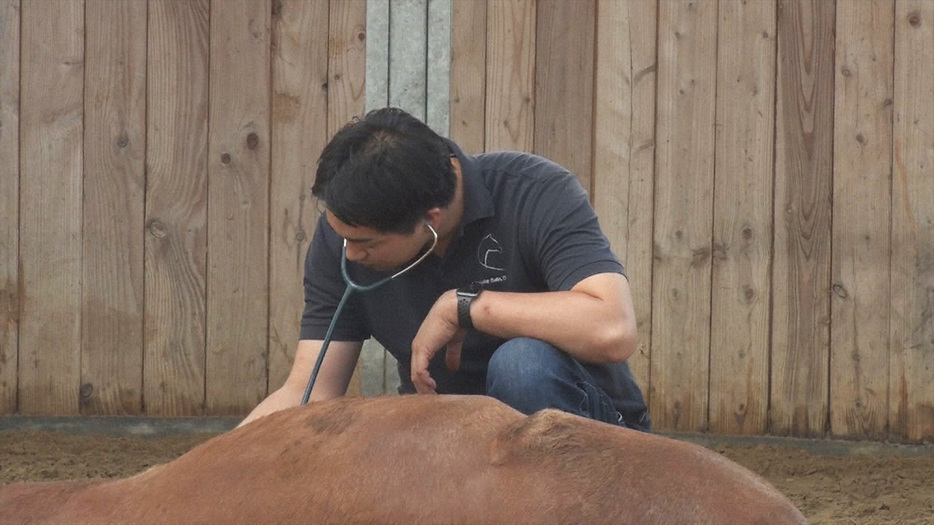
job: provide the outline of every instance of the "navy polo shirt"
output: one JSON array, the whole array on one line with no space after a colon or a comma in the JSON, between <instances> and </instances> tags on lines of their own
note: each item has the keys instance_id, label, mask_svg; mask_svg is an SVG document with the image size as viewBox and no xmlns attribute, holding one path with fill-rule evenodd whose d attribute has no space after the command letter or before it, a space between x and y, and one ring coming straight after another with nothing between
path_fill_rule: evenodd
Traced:
<instances>
[{"instance_id":1,"label":"navy polo shirt","mask_svg":"<svg viewBox=\"0 0 934 525\"><path fill-rule=\"evenodd\" d=\"M411 342L433 304L443 292L472 283L481 283L486 290L514 292L566 291L587 277L606 272L623 273L623 267L612 252L587 195L575 177L564 168L542 157L518 152L499 152L470 156L463 153L453 142L447 141L462 166L464 194L464 214L460 230L443 257L430 255L411 271L370 292L352 294L334 330L333 341L362 341L372 336L398 360L402 392L415 392L410 380ZM304 285L306 303L301 325L301 339L324 340L332 315L346 288L340 272L342 241L321 214L306 260ZM464 342L460 369L454 373L445 368L443 348L432 361L429 368L439 393L484 394L487 362L503 340L478 332L469 332ZM638 420L646 405L626 363L607 365L584 365L595 377L622 414ZM348 273L358 284L370 284L386 276L348 261Z\"/></svg>"}]
</instances>

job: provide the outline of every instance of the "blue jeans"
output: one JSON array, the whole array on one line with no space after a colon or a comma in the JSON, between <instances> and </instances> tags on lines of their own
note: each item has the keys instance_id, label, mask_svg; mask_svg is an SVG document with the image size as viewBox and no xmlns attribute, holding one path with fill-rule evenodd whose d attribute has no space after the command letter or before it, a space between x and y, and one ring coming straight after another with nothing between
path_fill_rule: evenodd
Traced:
<instances>
[{"instance_id":1,"label":"blue jeans","mask_svg":"<svg viewBox=\"0 0 934 525\"><path fill-rule=\"evenodd\" d=\"M543 341L529 338L516 338L503 343L495 352L489 362L486 379L486 393L527 415L546 408L553 408L592 419L621 426L625 425L607 393L599 387L595 378L576 360L566 353Z\"/></svg>"}]
</instances>

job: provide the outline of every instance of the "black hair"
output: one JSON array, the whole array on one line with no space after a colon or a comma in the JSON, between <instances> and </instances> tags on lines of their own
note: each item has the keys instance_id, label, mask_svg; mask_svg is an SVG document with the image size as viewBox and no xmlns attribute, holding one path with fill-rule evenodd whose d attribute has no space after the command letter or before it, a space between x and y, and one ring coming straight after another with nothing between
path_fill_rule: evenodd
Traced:
<instances>
[{"instance_id":1,"label":"black hair","mask_svg":"<svg viewBox=\"0 0 934 525\"><path fill-rule=\"evenodd\" d=\"M449 206L455 194L456 178L451 162L451 150L440 136L419 120L399 108L383 108L368 112L363 118L356 118L342 128L325 147L319 159L312 191L339 220L351 226L364 226L385 232L410 233L430 209Z\"/></svg>"}]
</instances>

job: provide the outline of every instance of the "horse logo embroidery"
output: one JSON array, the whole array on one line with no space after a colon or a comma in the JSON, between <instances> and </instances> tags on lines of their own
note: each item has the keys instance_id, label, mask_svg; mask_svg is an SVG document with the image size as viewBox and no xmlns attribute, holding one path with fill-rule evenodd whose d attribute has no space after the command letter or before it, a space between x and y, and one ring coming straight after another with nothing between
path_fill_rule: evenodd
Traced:
<instances>
[{"instance_id":1,"label":"horse logo embroidery","mask_svg":"<svg viewBox=\"0 0 934 525\"><path fill-rule=\"evenodd\" d=\"M478 259L480 264L485 268L496 271L503 271L505 268L505 263L503 259L503 250L497 239L492 234L488 234L480 241L478 249Z\"/></svg>"}]
</instances>

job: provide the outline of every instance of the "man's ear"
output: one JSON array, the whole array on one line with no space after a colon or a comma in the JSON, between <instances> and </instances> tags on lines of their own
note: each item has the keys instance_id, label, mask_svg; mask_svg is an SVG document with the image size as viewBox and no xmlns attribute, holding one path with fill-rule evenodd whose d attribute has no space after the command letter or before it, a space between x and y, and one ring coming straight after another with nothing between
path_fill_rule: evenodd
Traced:
<instances>
[{"instance_id":1,"label":"man's ear","mask_svg":"<svg viewBox=\"0 0 934 525\"><path fill-rule=\"evenodd\" d=\"M431 225L436 231L440 226L441 215L442 213L441 208L436 207L427 211L424 216L424 221Z\"/></svg>"}]
</instances>

